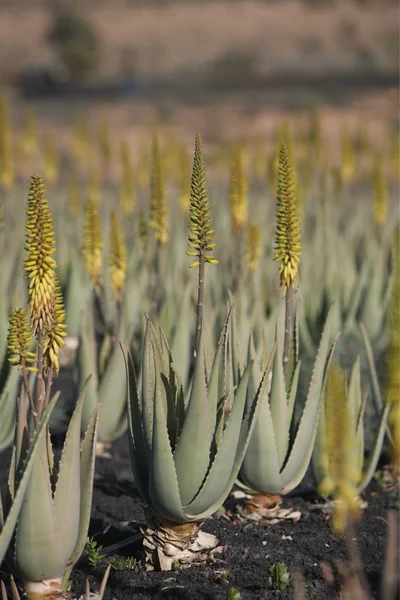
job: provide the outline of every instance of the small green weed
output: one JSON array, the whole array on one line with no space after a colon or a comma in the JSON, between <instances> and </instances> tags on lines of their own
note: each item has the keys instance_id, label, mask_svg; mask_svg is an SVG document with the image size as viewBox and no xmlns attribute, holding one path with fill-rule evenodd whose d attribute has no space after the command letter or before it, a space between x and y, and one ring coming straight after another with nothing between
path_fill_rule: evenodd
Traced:
<instances>
[{"instance_id":1,"label":"small green weed","mask_svg":"<svg viewBox=\"0 0 400 600\"><path fill-rule=\"evenodd\" d=\"M275 565L271 565L269 569L269 582L270 586L277 590L284 591L288 585L290 580L290 574L288 569L284 563L278 563Z\"/></svg>"},{"instance_id":2,"label":"small green weed","mask_svg":"<svg viewBox=\"0 0 400 600\"><path fill-rule=\"evenodd\" d=\"M100 553L103 547L102 545L98 545L96 541L95 541L93 537L88 537L86 541L85 548L85 552L88 558L89 564L94 567L98 566L104 558Z\"/></svg>"}]
</instances>

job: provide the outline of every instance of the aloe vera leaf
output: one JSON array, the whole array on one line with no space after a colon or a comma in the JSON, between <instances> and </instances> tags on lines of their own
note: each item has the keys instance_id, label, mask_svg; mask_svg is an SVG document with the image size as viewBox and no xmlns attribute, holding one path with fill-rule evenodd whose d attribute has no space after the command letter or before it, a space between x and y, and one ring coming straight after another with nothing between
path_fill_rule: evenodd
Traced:
<instances>
[{"instance_id":1,"label":"aloe vera leaf","mask_svg":"<svg viewBox=\"0 0 400 600\"><path fill-rule=\"evenodd\" d=\"M331 327L333 316L333 306L328 310L328 315L323 330L311 378L308 394L292 446L286 463L281 474L283 493L286 493L298 485L303 478L311 458L318 422L319 413L327 366L331 358L336 341L331 346L330 342L331 332Z\"/></svg>"},{"instance_id":2,"label":"aloe vera leaf","mask_svg":"<svg viewBox=\"0 0 400 600\"><path fill-rule=\"evenodd\" d=\"M112 352L104 374L101 381L98 393L98 401L102 406L99 422L98 436L100 441L105 442L112 442L127 429L126 410L126 386L125 367L118 346L115 346ZM125 341L130 338L125 336Z\"/></svg>"},{"instance_id":3,"label":"aloe vera leaf","mask_svg":"<svg viewBox=\"0 0 400 600\"><path fill-rule=\"evenodd\" d=\"M301 366L301 361L298 361L292 378L290 389L288 397L288 422L291 424L291 430L294 423L295 413L295 406L298 387L299 378Z\"/></svg>"},{"instance_id":4,"label":"aloe vera leaf","mask_svg":"<svg viewBox=\"0 0 400 600\"><path fill-rule=\"evenodd\" d=\"M362 418L365 406L365 402L362 401L361 382L360 371L360 358L357 357L352 369L347 395L348 408L351 425L352 433L356 438L357 470L361 472L364 459L364 432Z\"/></svg>"},{"instance_id":5,"label":"aloe vera leaf","mask_svg":"<svg viewBox=\"0 0 400 600\"><path fill-rule=\"evenodd\" d=\"M154 353L151 340L152 336L152 326L149 318L147 316L146 321L146 326L142 353L141 370L141 394L139 397L141 400L141 416L143 424L143 430L145 438L147 442L147 450L149 457L151 454L153 431L153 418L155 390Z\"/></svg>"},{"instance_id":6,"label":"aloe vera leaf","mask_svg":"<svg viewBox=\"0 0 400 600\"><path fill-rule=\"evenodd\" d=\"M163 402L159 388L161 384L159 376L157 375L155 385L155 395L154 420L152 450L149 485L150 507L159 515L164 519L177 523L184 523L188 521L183 510L179 490L178 480L166 424L166 420L163 408Z\"/></svg>"},{"instance_id":7,"label":"aloe vera leaf","mask_svg":"<svg viewBox=\"0 0 400 600\"><path fill-rule=\"evenodd\" d=\"M215 431L218 405L220 400L218 395L219 387L220 367L222 356L223 346L220 341L213 362L208 387L208 397L209 419L210 432Z\"/></svg>"},{"instance_id":8,"label":"aloe vera leaf","mask_svg":"<svg viewBox=\"0 0 400 600\"><path fill-rule=\"evenodd\" d=\"M289 443L289 431L288 408L285 379L282 361L279 358L279 344L277 344L278 348L276 353L272 370L272 376L271 389L269 397L269 407L273 425L277 456L279 465L283 465L287 454Z\"/></svg>"},{"instance_id":9,"label":"aloe vera leaf","mask_svg":"<svg viewBox=\"0 0 400 600\"><path fill-rule=\"evenodd\" d=\"M138 394L137 383L132 359L125 346L120 344L121 349L123 353L126 369L127 389L127 394L129 446L131 462L135 482L142 497L148 505L151 505L148 488L149 484L149 476L151 453L146 441L142 425L142 416Z\"/></svg>"},{"instance_id":10,"label":"aloe vera leaf","mask_svg":"<svg viewBox=\"0 0 400 600\"><path fill-rule=\"evenodd\" d=\"M96 357L96 347L93 314L93 312L88 303L86 315L81 314L81 331L79 355L79 374L81 390L88 377L91 375L91 378L85 392L86 398L85 404L83 408L81 426L83 432L90 420L93 411L98 402L98 388L99 384Z\"/></svg>"},{"instance_id":11,"label":"aloe vera leaf","mask_svg":"<svg viewBox=\"0 0 400 600\"><path fill-rule=\"evenodd\" d=\"M195 364L192 387L184 421L181 432L174 454L174 458L182 505L187 506L197 494L202 484L210 462L211 430L210 432L208 397L205 376L203 336L200 332L197 357Z\"/></svg>"},{"instance_id":12,"label":"aloe vera leaf","mask_svg":"<svg viewBox=\"0 0 400 600\"><path fill-rule=\"evenodd\" d=\"M268 379L273 364L275 366L277 359L279 364L282 364L276 349L276 343L270 361L270 366L266 374L259 401L259 410L242 464L239 474L239 480L252 490L263 493L280 493L281 488L280 479L280 463L278 457L274 428L270 407L268 389ZM262 376L257 366L255 364L253 377L257 377L253 381L258 382L262 381ZM253 382L251 376L248 390L252 392Z\"/></svg>"},{"instance_id":13,"label":"aloe vera leaf","mask_svg":"<svg viewBox=\"0 0 400 600\"><path fill-rule=\"evenodd\" d=\"M65 562L53 499L45 436L40 442L37 459L33 467L31 480L27 488L24 500L18 520L14 545L14 564L24 580L38 580L62 576Z\"/></svg>"},{"instance_id":14,"label":"aloe vera leaf","mask_svg":"<svg viewBox=\"0 0 400 600\"><path fill-rule=\"evenodd\" d=\"M367 360L368 360L370 376L375 406L378 412L382 410L383 403L380 391L380 388L374 360L372 348L368 334L365 327L363 323L359 324L361 330L364 343L367 355Z\"/></svg>"},{"instance_id":15,"label":"aloe vera leaf","mask_svg":"<svg viewBox=\"0 0 400 600\"><path fill-rule=\"evenodd\" d=\"M82 411L85 398L85 394L89 380L89 377L85 382L69 424L62 452L54 496L54 507L60 538L60 547L64 557L64 563L66 563L74 549L79 528L80 510L80 438Z\"/></svg>"},{"instance_id":16,"label":"aloe vera leaf","mask_svg":"<svg viewBox=\"0 0 400 600\"><path fill-rule=\"evenodd\" d=\"M100 405L96 405L82 442L80 450L80 492L79 523L78 532L74 549L68 561L68 566L73 566L81 556L86 542L90 519L92 503L93 487L95 468L96 450L96 446L99 418Z\"/></svg>"},{"instance_id":17,"label":"aloe vera leaf","mask_svg":"<svg viewBox=\"0 0 400 600\"><path fill-rule=\"evenodd\" d=\"M365 471L363 472L361 480L357 487L357 491L360 492L369 484L376 469L382 448L388 416L390 411L391 405L390 403L386 403L381 412L381 417L379 423L378 431L377 431L373 446L369 455Z\"/></svg>"},{"instance_id":18,"label":"aloe vera leaf","mask_svg":"<svg viewBox=\"0 0 400 600\"><path fill-rule=\"evenodd\" d=\"M230 414L217 452L201 488L197 496L189 505L185 506L185 512L189 518L203 518L218 509L227 497L238 472L242 456L251 430L251 423L255 415L255 411L250 411L244 414L245 408L247 387L252 365L251 363L246 369L238 387ZM256 396L254 403L258 400Z\"/></svg>"}]
</instances>

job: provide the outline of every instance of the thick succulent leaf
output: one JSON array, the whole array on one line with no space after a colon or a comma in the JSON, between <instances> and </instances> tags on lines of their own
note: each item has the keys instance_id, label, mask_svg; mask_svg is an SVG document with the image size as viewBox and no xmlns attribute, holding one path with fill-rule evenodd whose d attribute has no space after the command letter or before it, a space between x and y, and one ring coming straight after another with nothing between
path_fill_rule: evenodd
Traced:
<instances>
[{"instance_id":1,"label":"thick succulent leaf","mask_svg":"<svg viewBox=\"0 0 400 600\"><path fill-rule=\"evenodd\" d=\"M135 482L141 496L146 503L150 506L150 499L148 490L149 482L149 474L151 454L148 446L146 442L142 426L142 418L138 394L137 383L132 359L125 346L120 344L123 354L126 368L127 388L128 422L128 435L131 461Z\"/></svg>"},{"instance_id":2,"label":"thick succulent leaf","mask_svg":"<svg viewBox=\"0 0 400 600\"><path fill-rule=\"evenodd\" d=\"M33 467L31 479L28 486L17 524L14 548L14 560L15 568L24 580L37 580L46 579L63 575L65 560L62 548L60 532L58 526L53 500L46 443L46 436L40 442L37 459Z\"/></svg>"},{"instance_id":3,"label":"thick succulent leaf","mask_svg":"<svg viewBox=\"0 0 400 600\"><path fill-rule=\"evenodd\" d=\"M91 514L93 487L95 469L96 447L98 429L100 405L97 405L94 410L83 440L80 451L80 495L79 518L79 524L78 533L74 549L68 561L68 566L73 566L81 556L86 542Z\"/></svg>"},{"instance_id":4,"label":"thick succulent leaf","mask_svg":"<svg viewBox=\"0 0 400 600\"><path fill-rule=\"evenodd\" d=\"M365 400L363 403L361 387L360 364L360 358L358 357L353 366L347 393L347 400L352 432L355 437L355 445L357 456L357 470L361 472L364 459L364 436L363 419L362 419L365 407Z\"/></svg>"},{"instance_id":5,"label":"thick succulent leaf","mask_svg":"<svg viewBox=\"0 0 400 600\"><path fill-rule=\"evenodd\" d=\"M202 487L197 496L185 509L186 514L191 518L204 518L214 512L223 503L230 491L240 466L238 458L243 456L244 448L250 432L253 415L250 411L244 416L247 387L252 365L251 363L246 369L238 387L230 414L216 455ZM256 396L254 403L258 400Z\"/></svg>"},{"instance_id":6,"label":"thick succulent leaf","mask_svg":"<svg viewBox=\"0 0 400 600\"><path fill-rule=\"evenodd\" d=\"M13 501L6 515L4 524L1 528L0 535L0 564L2 563L13 534L15 527L25 495L26 490L30 482L31 474L46 435L48 423L58 397L57 394L50 402L47 408L42 415L37 431L31 442L25 463L20 466L20 472L18 476L19 483L18 487L13 494Z\"/></svg>"},{"instance_id":7,"label":"thick succulent leaf","mask_svg":"<svg viewBox=\"0 0 400 600\"><path fill-rule=\"evenodd\" d=\"M150 508L162 518L177 523L183 523L188 521L183 511L179 491L177 475L167 429L166 420L163 408L163 401L159 388L162 384L160 380L159 373L157 373L155 385L155 398L153 433L151 464L149 486Z\"/></svg>"},{"instance_id":8,"label":"thick succulent leaf","mask_svg":"<svg viewBox=\"0 0 400 600\"><path fill-rule=\"evenodd\" d=\"M280 478L280 470L281 464L278 457L274 428L270 407L268 389L268 379L271 368L270 366L263 379L257 365L250 380L249 391L253 392L254 382L258 385L263 382L259 403L259 408L254 427L239 474L239 481L251 490L263 493L280 493L281 489ZM281 365L280 355L276 351L276 343L269 365L276 365L276 360ZM258 377L252 381L254 374Z\"/></svg>"},{"instance_id":9,"label":"thick succulent leaf","mask_svg":"<svg viewBox=\"0 0 400 600\"><path fill-rule=\"evenodd\" d=\"M371 383L373 394L373 398L377 411L379 412L382 410L383 404L378 377L376 370L372 347L370 341L367 331L363 323L360 323L360 327L366 351L369 368Z\"/></svg>"},{"instance_id":10,"label":"thick succulent leaf","mask_svg":"<svg viewBox=\"0 0 400 600\"><path fill-rule=\"evenodd\" d=\"M148 316L146 319L146 326L143 346L141 366L141 411L143 426L143 430L148 450L148 455L151 456L152 441L153 435L153 416L155 393L155 380L154 357L154 351L152 345L152 325Z\"/></svg>"},{"instance_id":11,"label":"thick succulent leaf","mask_svg":"<svg viewBox=\"0 0 400 600\"><path fill-rule=\"evenodd\" d=\"M289 444L289 426L290 422L288 416L288 404L283 364L280 358L279 345L277 342L277 351L275 355L272 371L272 376L271 389L269 399L269 405L274 431L274 435L278 460L280 466L282 466L286 458Z\"/></svg>"},{"instance_id":12,"label":"thick succulent leaf","mask_svg":"<svg viewBox=\"0 0 400 600\"><path fill-rule=\"evenodd\" d=\"M391 403L386 403L381 412L381 416L377 433L375 438L374 443L369 455L365 471L363 472L362 477L357 487L358 491L360 492L367 487L373 476L381 453L387 421L391 406Z\"/></svg>"},{"instance_id":13,"label":"thick succulent leaf","mask_svg":"<svg viewBox=\"0 0 400 600\"><path fill-rule=\"evenodd\" d=\"M181 381L175 367L167 339L164 331L160 328L160 344L153 329L154 350L158 360L162 379L164 386L164 391L163 395L164 401L164 410L166 414L168 433L170 438L171 444L175 447L183 420L184 402L182 402L182 393L180 395Z\"/></svg>"},{"instance_id":14,"label":"thick succulent leaf","mask_svg":"<svg viewBox=\"0 0 400 600\"><path fill-rule=\"evenodd\" d=\"M69 424L62 452L54 496L54 506L60 537L60 545L64 558L64 564L68 561L74 549L79 530L80 510L81 485L80 476L80 439L82 412L87 386L89 381L89 377L85 383L80 395Z\"/></svg>"},{"instance_id":15,"label":"thick succulent leaf","mask_svg":"<svg viewBox=\"0 0 400 600\"><path fill-rule=\"evenodd\" d=\"M325 409L324 401L321 403L319 420L313 449L311 463L313 476L317 486L330 475L329 463L329 459L326 446L326 432Z\"/></svg>"},{"instance_id":16,"label":"thick succulent leaf","mask_svg":"<svg viewBox=\"0 0 400 600\"><path fill-rule=\"evenodd\" d=\"M347 310L346 318L344 323L343 330L346 331L350 330L354 324L358 309L359 310L361 298L367 284L369 271L369 266L366 260L363 264L359 277L357 279L350 296L350 304Z\"/></svg>"},{"instance_id":17,"label":"thick succulent leaf","mask_svg":"<svg viewBox=\"0 0 400 600\"><path fill-rule=\"evenodd\" d=\"M177 320L176 327L172 340L171 351L177 371L181 375L184 386L187 383L192 359L192 341L190 333L191 329L190 326L193 316L193 309L191 300L192 292L191 286L187 285L181 302L179 304L179 312Z\"/></svg>"},{"instance_id":18,"label":"thick succulent leaf","mask_svg":"<svg viewBox=\"0 0 400 600\"><path fill-rule=\"evenodd\" d=\"M232 361L231 366L233 377L233 385L237 387L244 370L244 364L239 332L238 327L238 319L237 314L234 310L231 319L231 333L229 341L231 360ZM234 298L232 293L228 291L231 308L232 311L234 308Z\"/></svg>"},{"instance_id":19,"label":"thick succulent leaf","mask_svg":"<svg viewBox=\"0 0 400 600\"><path fill-rule=\"evenodd\" d=\"M98 404L98 398L99 376L97 370L96 347L93 312L88 302L87 307L86 314L81 313L81 331L79 351L79 368L80 392L81 392L89 376L92 376L86 388L86 399L82 415L82 432L85 430L89 422L95 406Z\"/></svg>"},{"instance_id":20,"label":"thick succulent leaf","mask_svg":"<svg viewBox=\"0 0 400 600\"><path fill-rule=\"evenodd\" d=\"M301 366L301 361L298 361L292 378L291 385L288 398L288 421L290 425L289 441L289 445L291 445L293 441L295 434L295 411L297 392Z\"/></svg>"},{"instance_id":21,"label":"thick succulent leaf","mask_svg":"<svg viewBox=\"0 0 400 600\"><path fill-rule=\"evenodd\" d=\"M287 389L290 389L290 385L292 381L294 374L295 369L298 362L299 348L299 301L297 299L294 312L292 316L293 320L293 323L290 341L289 350L288 363L287 363L285 380Z\"/></svg>"},{"instance_id":22,"label":"thick succulent leaf","mask_svg":"<svg viewBox=\"0 0 400 600\"><path fill-rule=\"evenodd\" d=\"M332 320L334 315L331 307L328 314L322 334L318 351L311 379L309 390L303 411L297 429L295 438L289 454L288 459L281 474L281 478L283 493L286 493L298 485L303 478L311 458L318 422L319 413L327 367L332 354L335 343L330 346Z\"/></svg>"},{"instance_id":23,"label":"thick succulent leaf","mask_svg":"<svg viewBox=\"0 0 400 600\"><path fill-rule=\"evenodd\" d=\"M215 431L216 426L217 410L221 399L219 397L219 386L220 370L223 348L222 342L220 340L213 362L208 385L208 398L209 420L209 427L210 432Z\"/></svg>"},{"instance_id":24,"label":"thick succulent leaf","mask_svg":"<svg viewBox=\"0 0 400 600\"><path fill-rule=\"evenodd\" d=\"M181 432L174 454L174 459L182 504L184 507L190 503L197 494L200 489L208 470L210 459L211 435L209 417L208 396L205 375L203 336L200 332L197 354L194 370L192 387L184 421Z\"/></svg>"},{"instance_id":25,"label":"thick succulent leaf","mask_svg":"<svg viewBox=\"0 0 400 600\"><path fill-rule=\"evenodd\" d=\"M17 397L20 384L20 371L14 366L7 374L5 384L3 388L0 387L1 392L0 399L0 412L1 416L0 433L0 452L8 447L12 443L15 427L17 412ZM5 362L9 364L9 361L5 358ZM2 372L5 367L3 363Z\"/></svg>"},{"instance_id":26,"label":"thick succulent leaf","mask_svg":"<svg viewBox=\"0 0 400 600\"><path fill-rule=\"evenodd\" d=\"M118 438L126 430L127 426L126 391L126 384L125 367L118 344L113 349L104 374L101 380L98 395L98 401L101 405L101 413L99 421L99 427L98 436L100 441L105 442L111 442ZM127 343L131 336L131 328L129 326L123 338Z\"/></svg>"},{"instance_id":27,"label":"thick succulent leaf","mask_svg":"<svg viewBox=\"0 0 400 600\"><path fill-rule=\"evenodd\" d=\"M362 399L361 387L360 366L360 359L358 356L353 366L350 378L348 390L348 407L352 425L352 429L357 430L357 426L359 419L359 415L361 407Z\"/></svg>"}]
</instances>

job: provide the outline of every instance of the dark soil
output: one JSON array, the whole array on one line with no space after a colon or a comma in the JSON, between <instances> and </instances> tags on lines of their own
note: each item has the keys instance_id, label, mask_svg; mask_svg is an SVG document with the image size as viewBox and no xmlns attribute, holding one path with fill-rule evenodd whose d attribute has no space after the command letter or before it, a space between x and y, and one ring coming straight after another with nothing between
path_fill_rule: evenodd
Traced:
<instances>
[{"instance_id":1,"label":"dark soil","mask_svg":"<svg viewBox=\"0 0 400 600\"><path fill-rule=\"evenodd\" d=\"M251 522L239 522L222 514L206 520L203 530L217 534L224 551L207 564L164 573L145 571L143 554L140 541L114 552L121 557L131 556L137 560L133 569L118 572L112 568L104 600L146 600L150 599L181 600L226 600L229 587L236 587L244 600L260 600L276 598L283 600L295 598L291 585L283 592L273 590L267 579L270 565L283 561L291 571L296 568L301 569L305 580L309 600L323 600L330 597L331 590L324 581L320 565L323 560L332 564L338 559L347 560L345 541L332 534L328 515L319 507L320 503L309 487L284 499L283 505L301 511L301 519L296 523L285 521L278 524L261 526ZM99 458L97 462L91 523L89 533L104 549L135 534L145 523L143 507L132 477L127 450L127 441L124 437L112 449L113 459ZM385 492L374 480L362 497L368 502L362 522L358 524L356 536L373 596L377 599L383 566L386 531L385 512L390 503L397 499L397 492ZM73 571L73 590L78 595L84 592L85 581L88 577L92 590L98 588L107 563L107 557L94 569L84 554ZM0 455L0 483L4 486L9 452ZM228 514L233 500L227 500Z\"/></svg>"}]
</instances>

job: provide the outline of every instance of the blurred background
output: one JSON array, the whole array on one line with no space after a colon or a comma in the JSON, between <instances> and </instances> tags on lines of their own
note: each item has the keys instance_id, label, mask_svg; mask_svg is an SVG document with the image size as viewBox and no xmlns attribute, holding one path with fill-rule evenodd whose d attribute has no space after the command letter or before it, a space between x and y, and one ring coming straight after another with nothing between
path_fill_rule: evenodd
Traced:
<instances>
[{"instance_id":1,"label":"blurred background","mask_svg":"<svg viewBox=\"0 0 400 600\"><path fill-rule=\"evenodd\" d=\"M216 140L270 138L277 122L318 107L325 133L335 146L344 121L353 130L363 121L374 140L383 139L389 129L398 128L399 7L396 0L113 0L0 0L0 88L11 104L13 123L23 126L34 112L37 127L42 135L51 134L62 155L73 134L71 124L78 114L89 128L105 118L114 137L125 137L135 157L142 136L153 125L172 125L176 135L192 145L195 131L199 131L210 148Z\"/></svg>"}]
</instances>

